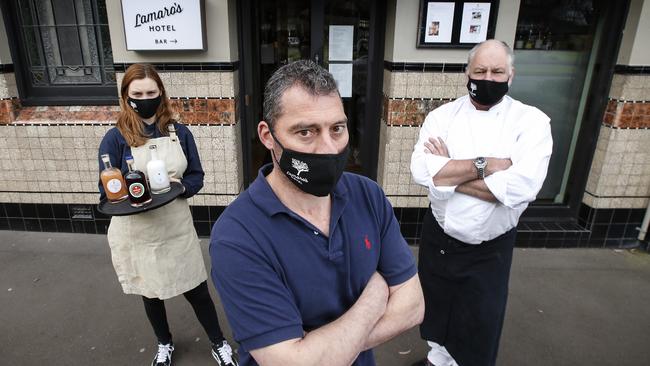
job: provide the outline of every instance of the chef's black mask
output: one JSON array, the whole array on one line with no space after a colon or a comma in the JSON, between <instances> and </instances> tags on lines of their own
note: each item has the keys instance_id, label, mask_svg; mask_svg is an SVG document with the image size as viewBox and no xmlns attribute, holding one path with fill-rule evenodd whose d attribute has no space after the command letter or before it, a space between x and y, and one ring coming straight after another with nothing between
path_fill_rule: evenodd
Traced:
<instances>
[{"instance_id":1,"label":"chef's black mask","mask_svg":"<svg viewBox=\"0 0 650 366\"><path fill-rule=\"evenodd\" d=\"M488 80L478 80L469 78L467 85L467 87L470 97L479 104L486 106L492 106L499 102L508 91L508 81L503 82L499 82Z\"/></svg>"}]
</instances>

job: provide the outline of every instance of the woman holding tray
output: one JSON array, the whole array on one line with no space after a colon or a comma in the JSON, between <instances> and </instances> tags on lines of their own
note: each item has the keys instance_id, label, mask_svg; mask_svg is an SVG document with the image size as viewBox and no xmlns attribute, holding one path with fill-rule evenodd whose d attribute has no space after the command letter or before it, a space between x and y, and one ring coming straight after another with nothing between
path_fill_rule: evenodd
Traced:
<instances>
[{"instance_id":1,"label":"woman holding tray","mask_svg":"<svg viewBox=\"0 0 650 366\"><path fill-rule=\"evenodd\" d=\"M207 276L198 237L196 233L187 199L195 194L202 188L204 175L194 138L188 128L174 120L167 94L160 78L153 66L146 64L134 64L127 69L121 84L120 111L116 126L107 132L99 146L99 155L108 153L112 166L127 172L126 156L132 156L137 168L144 171L150 158L150 146L155 145L159 159L164 161L171 181L180 182L183 187L183 193L167 205L147 211L125 216L113 216L108 229L108 240L111 250L113 264L124 293L142 295L145 311L158 340L157 350L151 366L169 366L174 348L167 320L164 300L182 294L190 302L198 319L212 343L212 355L220 366L238 365L231 348L222 334L215 309L207 287ZM99 188L102 200L106 196L100 181ZM104 168L100 159L100 171Z\"/></svg>"}]
</instances>

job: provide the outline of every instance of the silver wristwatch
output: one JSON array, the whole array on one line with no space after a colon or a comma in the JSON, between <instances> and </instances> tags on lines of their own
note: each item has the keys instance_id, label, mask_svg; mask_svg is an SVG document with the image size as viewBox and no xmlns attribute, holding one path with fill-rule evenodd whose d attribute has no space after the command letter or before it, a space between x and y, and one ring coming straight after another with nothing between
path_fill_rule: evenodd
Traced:
<instances>
[{"instance_id":1,"label":"silver wristwatch","mask_svg":"<svg viewBox=\"0 0 650 366\"><path fill-rule=\"evenodd\" d=\"M474 159L473 163L477 171L477 175L478 179L484 179L485 177L485 172L487 165L487 160L483 157L476 157L478 158Z\"/></svg>"}]
</instances>

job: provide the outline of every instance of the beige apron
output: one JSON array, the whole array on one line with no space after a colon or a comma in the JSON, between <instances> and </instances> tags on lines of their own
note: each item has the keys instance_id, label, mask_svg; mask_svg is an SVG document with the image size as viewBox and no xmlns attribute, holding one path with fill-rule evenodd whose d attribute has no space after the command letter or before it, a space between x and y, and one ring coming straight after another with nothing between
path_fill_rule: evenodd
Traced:
<instances>
[{"instance_id":1,"label":"beige apron","mask_svg":"<svg viewBox=\"0 0 650 366\"><path fill-rule=\"evenodd\" d=\"M186 199L179 197L165 206L131 216L113 216L108 229L108 240L111 250L113 265L125 294L137 294L152 298L166 299L176 296L194 288L207 279L207 275L197 234L194 227L189 205ZM137 170L146 171L146 165L151 158L149 146L156 144L158 158L164 161L170 176L180 180L187 166L187 161L172 125L170 125L170 136L151 139L143 146L130 148Z\"/></svg>"}]
</instances>

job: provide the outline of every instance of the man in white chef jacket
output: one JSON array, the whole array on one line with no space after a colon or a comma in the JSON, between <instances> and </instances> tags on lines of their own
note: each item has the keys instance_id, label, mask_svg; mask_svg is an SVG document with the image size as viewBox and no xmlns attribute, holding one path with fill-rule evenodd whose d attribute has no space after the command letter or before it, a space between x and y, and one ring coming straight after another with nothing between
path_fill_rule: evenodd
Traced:
<instances>
[{"instance_id":1,"label":"man in white chef jacket","mask_svg":"<svg viewBox=\"0 0 650 366\"><path fill-rule=\"evenodd\" d=\"M506 306L510 268L519 217L540 190L545 179L552 150L550 118L538 109L524 104L506 95L514 75L514 54L508 45L498 40L489 40L479 44L469 52L466 70L468 94L433 110L425 119L411 158L411 172L415 182L428 188L430 208L424 218L419 255L419 273L425 299L425 318L420 328L422 337L432 347L422 365L486 366L495 364Z\"/></svg>"}]
</instances>

